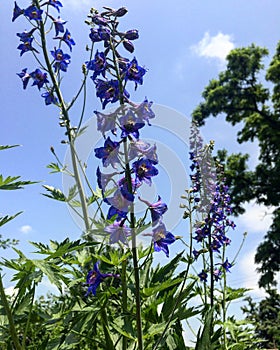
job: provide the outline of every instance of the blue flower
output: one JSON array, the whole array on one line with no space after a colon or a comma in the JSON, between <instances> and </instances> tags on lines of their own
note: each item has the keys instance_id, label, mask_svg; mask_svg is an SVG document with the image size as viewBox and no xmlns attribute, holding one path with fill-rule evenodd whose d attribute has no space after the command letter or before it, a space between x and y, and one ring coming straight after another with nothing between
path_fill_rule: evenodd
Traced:
<instances>
[{"instance_id":1,"label":"blue flower","mask_svg":"<svg viewBox=\"0 0 280 350\"><path fill-rule=\"evenodd\" d=\"M162 251L167 255L165 256L169 257L169 250L168 246L176 241L176 240L175 236L171 233L167 231L165 225L161 223L154 229L153 230L153 234L154 250L158 252Z\"/></svg>"},{"instance_id":2,"label":"blue flower","mask_svg":"<svg viewBox=\"0 0 280 350\"><path fill-rule=\"evenodd\" d=\"M110 131L114 132L115 130L116 121L117 113L114 112L110 114L106 114L96 111L94 111L97 117L97 130L101 132L104 135L106 131Z\"/></svg>"},{"instance_id":3,"label":"blue flower","mask_svg":"<svg viewBox=\"0 0 280 350\"><path fill-rule=\"evenodd\" d=\"M143 158L139 159L141 160L136 161L132 164L133 168L134 171L136 175L136 179L140 181L141 182L143 181L150 185L151 185L151 177L155 176L158 174L158 170L153 166L153 162L151 160Z\"/></svg>"},{"instance_id":4,"label":"blue flower","mask_svg":"<svg viewBox=\"0 0 280 350\"><path fill-rule=\"evenodd\" d=\"M146 69L138 65L136 58L135 58L126 66L125 80L135 81L135 89L137 88L137 84L138 84L142 85L143 81L143 77L146 72Z\"/></svg>"},{"instance_id":5,"label":"blue flower","mask_svg":"<svg viewBox=\"0 0 280 350\"><path fill-rule=\"evenodd\" d=\"M207 279L208 275L205 270L201 270L203 271L199 273L198 276L199 277L201 282L207 282Z\"/></svg>"},{"instance_id":6,"label":"blue flower","mask_svg":"<svg viewBox=\"0 0 280 350\"><path fill-rule=\"evenodd\" d=\"M109 273L101 273L99 269L99 265L100 263L99 261L94 264L94 268L88 272L86 279L86 284L90 285L89 286L86 295L87 297L91 292L94 296L96 295L96 291L101 282L106 278L111 277L118 278L119 276L120 275Z\"/></svg>"},{"instance_id":7,"label":"blue flower","mask_svg":"<svg viewBox=\"0 0 280 350\"><path fill-rule=\"evenodd\" d=\"M14 22L16 18L17 18L24 13L24 9L22 9L17 5L16 1L14 2L14 6L13 13L12 22Z\"/></svg>"},{"instance_id":8,"label":"blue flower","mask_svg":"<svg viewBox=\"0 0 280 350\"><path fill-rule=\"evenodd\" d=\"M60 11L59 7L63 7L62 3L60 1L56 0L50 0L45 4L47 4L56 8L59 13Z\"/></svg>"},{"instance_id":9,"label":"blue flower","mask_svg":"<svg viewBox=\"0 0 280 350\"><path fill-rule=\"evenodd\" d=\"M31 5L26 9L24 11L24 15L28 17L31 20L40 21L42 20L42 16L43 10L38 9L36 6Z\"/></svg>"},{"instance_id":10,"label":"blue flower","mask_svg":"<svg viewBox=\"0 0 280 350\"><path fill-rule=\"evenodd\" d=\"M156 144L152 145L152 146L148 143L142 140L135 140L137 141L130 142L129 149L129 153L128 155L130 160L131 160L137 157L142 157L150 160L154 163L152 164L156 164L158 163L158 159L156 151Z\"/></svg>"},{"instance_id":11,"label":"blue flower","mask_svg":"<svg viewBox=\"0 0 280 350\"><path fill-rule=\"evenodd\" d=\"M56 49L55 47L55 51L51 51L51 53L54 58L55 62L54 64L55 72L59 71L60 69L65 72L67 71L67 68L70 62L70 55L66 54L65 55L61 49Z\"/></svg>"},{"instance_id":12,"label":"blue flower","mask_svg":"<svg viewBox=\"0 0 280 350\"><path fill-rule=\"evenodd\" d=\"M99 54L98 49L93 60L86 62L86 66L88 70L93 70L94 72L94 73L91 77L92 80L94 81L98 75L102 74L102 75L105 79L105 76L107 65L105 54L102 52L100 52Z\"/></svg>"},{"instance_id":13,"label":"blue flower","mask_svg":"<svg viewBox=\"0 0 280 350\"><path fill-rule=\"evenodd\" d=\"M45 104L48 105L53 104L57 104L58 102L58 100L54 95L52 91L47 91L41 95L45 100Z\"/></svg>"},{"instance_id":14,"label":"blue flower","mask_svg":"<svg viewBox=\"0 0 280 350\"><path fill-rule=\"evenodd\" d=\"M68 22L63 20L62 20L60 16L59 15L57 19L56 19L50 15L48 13L48 15L52 20L54 24L55 28L55 35L57 36L60 34L58 33L63 33L64 31L64 25Z\"/></svg>"},{"instance_id":15,"label":"blue flower","mask_svg":"<svg viewBox=\"0 0 280 350\"><path fill-rule=\"evenodd\" d=\"M116 219L117 221L121 220L126 217L129 210L129 206L130 206L132 202L125 198L122 194L120 189L117 189L113 196L114 197L106 198L105 197L104 202L110 205L111 205L108 211L107 218L108 220L112 218L113 216L117 215Z\"/></svg>"},{"instance_id":16,"label":"blue flower","mask_svg":"<svg viewBox=\"0 0 280 350\"><path fill-rule=\"evenodd\" d=\"M139 129L143 128L146 125L140 120L142 119L137 118L131 110L129 110L126 115L122 116L119 120L121 127L122 132L121 135L122 138L126 137L131 134L137 139L139 138Z\"/></svg>"},{"instance_id":17,"label":"blue flower","mask_svg":"<svg viewBox=\"0 0 280 350\"><path fill-rule=\"evenodd\" d=\"M120 222L117 221L112 224L106 227L105 227L104 231L110 234L110 244L112 244L120 242L127 245L128 244L127 239L131 234L131 229Z\"/></svg>"},{"instance_id":18,"label":"blue flower","mask_svg":"<svg viewBox=\"0 0 280 350\"><path fill-rule=\"evenodd\" d=\"M47 73L43 73L40 69L36 69L34 72L30 73L31 76L34 80L32 86L37 86L39 90L41 89L44 84L49 82L47 78Z\"/></svg>"},{"instance_id":19,"label":"blue flower","mask_svg":"<svg viewBox=\"0 0 280 350\"><path fill-rule=\"evenodd\" d=\"M23 43L18 46L17 49L21 50L20 55L21 57L25 52L32 51L36 51L34 52L39 53L33 46L32 48L32 44L33 38L27 38L27 40Z\"/></svg>"},{"instance_id":20,"label":"blue flower","mask_svg":"<svg viewBox=\"0 0 280 350\"><path fill-rule=\"evenodd\" d=\"M119 163L118 155L119 147L120 146L119 142L115 142L110 139L110 137L109 137L105 140L103 148L101 147L94 149L95 152L95 156L100 159L102 159L102 162L105 167L112 165L114 168L118 162Z\"/></svg>"},{"instance_id":21,"label":"blue flower","mask_svg":"<svg viewBox=\"0 0 280 350\"><path fill-rule=\"evenodd\" d=\"M75 45L75 42L71 36L71 35L68 29L67 28L63 36L61 37L56 37L53 39L59 39L63 41L67 44L70 49L71 52L72 50L72 46Z\"/></svg>"},{"instance_id":22,"label":"blue flower","mask_svg":"<svg viewBox=\"0 0 280 350\"><path fill-rule=\"evenodd\" d=\"M25 31L21 33L17 33L16 35L20 38L20 41L25 42L30 40L31 39L34 32L37 28L33 28L33 29L29 31L30 32Z\"/></svg>"},{"instance_id":23,"label":"blue flower","mask_svg":"<svg viewBox=\"0 0 280 350\"><path fill-rule=\"evenodd\" d=\"M148 101L148 100L146 97L145 99L141 104L137 105L136 104L135 112L140 119L147 122L148 125L151 125L150 124L149 120L155 118L155 114L152 110L151 107L153 103L152 101Z\"/></svg>"},{"instance_id":24,"label":"blue flower","mask_svg":"<svg viewBox=\"0 0 280 350\"><path fill-rule=\"evenodd\" d=\"M116 80L105 81L100 79L95 79L94 82L96 86L96 95L102 102L102 108L104 109L106 105L110 102L113 103L119 100L120 96L119 82ZM124 97L129 97L128 91L124 90Z\"/></svg>"},{"instance_id":25,"label":"blue flower","mask_svg":"<svg viewBox=\"0 0 280 350\"><path fill-rule=\"evenodd\" d=\"M163 215L168 209L167 204L163 202L162 201L160 196L158 196L158 200L154 203L151 203L147 201L142 199L139 196L139 200L143 202L148 205L148 207L151 213L152 222L152 226L156 226L161 220Z\"/></svg>"},{"instance_id":26,"label":"blue flower","mask_svg":"<svg viewBox=\"0 0 280 350\"><path fill-rule=\"evenodd\" d=\"M229 263L228 258L224 261L225 262L221 264L223 268L224 268L226 272L230 272L230 270L229 269L233 266L231 265L233 264Z\"/></svg>"},{"instance_id":27,"label":"blue flower","mask_svg":"<svg viewBox=\"0 0 280 350\"><path fill-rule=\"evenodd\" d=\"M26 89L27 86L30 78L31 78L31 76L28 72L27 74L27 68L23 69L21 73L17 73L17 74L21 79L23 83L23 89Z\"/></svg>"}]
</instances>

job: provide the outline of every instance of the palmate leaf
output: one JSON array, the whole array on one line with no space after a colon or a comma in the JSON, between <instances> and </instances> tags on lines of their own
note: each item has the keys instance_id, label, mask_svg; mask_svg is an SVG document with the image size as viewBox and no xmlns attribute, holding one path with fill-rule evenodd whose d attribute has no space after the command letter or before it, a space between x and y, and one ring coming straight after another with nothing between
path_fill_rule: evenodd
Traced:
<instances>
[{"instance_id":1,"label":"palmate leaf","mask_svg":"<svg viewBox=\"0 0 280 350\"><path fill-rule=\"evenodd\" d=\"M34 184L38 182L30 181L18 181L20 178L20 176L13 176L15 177L8 176L5 180L1 174L0 176L0 190L15 190L22 189L24 185Z\"/></svg>"},{"instance_id":2,"label":"palmate leaf","mask_svg":"<svg viewBox=\"0 0 280 350\"><path fill-rule=\"evenodd\" d=\"M23 211L19 212L11 216L7 215L3 217L0 217L0 227L4 225L8 222L12 220L16 217L22 213L22 212Z\"/></svg>"}]
</instances>

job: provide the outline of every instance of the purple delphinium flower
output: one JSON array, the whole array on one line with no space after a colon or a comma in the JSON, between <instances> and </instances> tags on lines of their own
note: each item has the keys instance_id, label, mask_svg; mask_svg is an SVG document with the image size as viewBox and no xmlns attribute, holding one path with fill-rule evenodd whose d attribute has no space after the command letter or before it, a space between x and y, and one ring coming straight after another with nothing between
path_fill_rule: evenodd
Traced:
<instances>
[{"instance_id":1,"label":"purple delphinium flower","mask_svg":"<svg viewBox=\"0 0 280 350\"><path fill-rule=\"evenodd\" d=\"M56 37L53 39L59 39L66 43L68 46L71 52L72 50L72 46L75 45L75 42L71 36L71 34L67 28L63 36L61 37Z\"/></svg>"},{"instance_id":2,"label":"purple delphinium flower","mask_svg":"<svg viewBox=\"0 0 280 350\"><path fill-rule=\"evenodd\" d=\"M98 166L96 171L97 181L98 187L102 190L102 194L105 190L107 185L110 181L113 181L113 176L119 173L116 172L108 174L105 174L101 172L99 166Z\"/></svg>"},{"instance_id":3,"label":"purple delphinium flower","mask_svg":"<svg viewBox=\"0 0 280 350\"><path fill-rule=\"evenodd\" d=\"M93 70L94 72L91 78L94 81L98 75L102 74L102 75L105 79L105 76L107 65L105 54L102 52L100 52L99 54L98 49L93 60L86 62L86 66L88 70Z\"/></svg>"},{"instance_id":4,"label":"purple delphinium flower","mask_svg":"<svg viewBox=\"0 0 280 350\"><path fill-rule=\"evenodd\" d=\"M126 137L131 134L132 135L137 139L139 138L139 129L143 128L145 125L139 118L138 119L130 109L124 116L120 117L119 121L120 123L122 132L121 135L122 138Z\"/></svg>"},{"instance_id":5,"label":"purple delphinium flower","mask_svg":"<svg viewBox=\"0 0 280 350\"><path fill-rule=\"evenodd\" d=\"M131 183L131 189L128 187L130 187L129 185L126 177L124 177L118 181L118 187L120 190L124 198L126 198L128 201L133 202L134 200L134 194L136 190L141 184L140 182L133 179L132 178L130 179Z\"/></svg>"},{"instance_id":6,"label":"purple delphinium flower","mask_svg":"<svg viewBox=\"0 0 280 350\"><path fill-rule=\"evenodd\" d=\"M138 63L135 57L134 58L126 67L125 80L135 81L135 89L137 88L137 84L138 84L142 85L143 81L143 77L146 72L146 69L138 65Z\"/></svg>"},{"instance_id":7,"label":"purple delphinium flower","mask_svg":"<svg viewBox=\"0 0 280 350\"><path fill-rule=\"evenodd\" d=\"M117 189L113 196L113 197L106 198L105 197L104 202L110 205L111 205L108 211L107 218L107 219L111 219L113 216L117 215L116 220L118 221L126 217L129 210L129 206L130 206L132 202L125 198L122 194L120 190L121 189Z\"/></svg>"},{"instance_id":8,"label":"purple delphinium flower","mask_svg":"<svg viewBox=\"0 0 280 350\"><path fill-rule=\"evenodd\" d=\"M29 41L30 38L32 38L34 31L38 29L37 28L33 28L33 29L29 31L30 32L25 31L21 33L17 33L16 35L20 38L20 41L24 42Z\"/></svg>"},{"instance_id":9,"label":"purple delphinium flower","mask_svg":"<svg viewBox=\"0 0 280 350\"><path fill-rule=\"evenodd\" d=\"M139 196L139 200L145 203L148 207L151 213L152 222L152 226L156 226L161 220L163 215L168 209L167 204L162 201L160 196L158 196L158 200L154 203L151 203L147 201L142 199Z\"/></svg>"},{"instance_id":10,"label":"purple delphinium flower","mask_svg":"<svg viewBox=\"0 0 280 350\"><path fill-rule=\"evenodd\" d=\"M153 166L153 162L151 160L143 158L140 158L142 159L136 161L132 164L134 172L135 172L136 178L138 180L141 182L143 181L150 185L151 185L151 177L158 175L158 170Z\"/></svg>"},{"instance_id":11,"label":"purple delphinium flower","mask_svg":"<svg viewBox=\"0 0 280 350\"><path fill-rule=\"evenodd\" d=\"M200 254L200 251L198 251L195 249L193 249L192 253L196 261L199 256Z\"/></svg>"},{"instance_id":12,"label":"purple delphinium flower","mask_svg":"<svg viewBox=\"0 0 280 350\"><path fill-rule=\"evenodd\" d=\"M50 0L45 4L52 6L56 8L58 12L60 12L60 8L58 7L63 7L62 3L60 1L56 0Z\"/></svg>"},{"instance_id":13,"label":"purple delphinium flower","mask_svg":"<svg viewBox=\"0 0 280 350\"><path fill-rule=\"evenodd\" d=\"M53 91L47 91L41 95L45 100L45 104L48 105L53 104L57 104L58 102L58 100L54 95Z\"/></svg>"},{"instance_id":14,"label":"purple delphinium flower","mask_svg":"<svg viewBox=\"0 0 280 350\"><path fill-rule=\"evenodd\" d=\"M104 228L104 231L110 234L110 244L114 244L120 242L127 245L128 244L127 239L131 234L131 229L125 225L122 224L122 222L117 221L112 224Z\"/></svg>"},{"instance_id":15,"label":"purple delphinium flower","mask_svg":"<svg viewBox=\"0 0 280 350\"><path fill-rule=\"evenodd\" d=\"M158 252L162 251L167 255L165 256L169 257L169 250L168 246L176 241L175 237L172 233L167 231L165 225L161 222L157 227L153 229L153 234L152 234L154 246L154 250Z\"/></svg>"},{"instance_id":16,"label":"purple delphinium flower","mask_svg":"<svg viewBox=\"0 0 280 350\"><path fill-rule=\"evenodd\" d=\"M36 51L34 52L39 53L33 46L32 48L32 44L33 38L28 38L26 41L18 46L17 49L21 50L20 55L21 57L25 52L32 51Z\"/></svg>"},{"instance_id":17,"label":"purple delphinium flower","mask_svg":"<svg viewBox=\"0 0 280 350\"><path fill-rule=\"evenodd\" d=\"M156 151L156 144L152 145L152 146L148 143L142 140L135 140L137 141L130 142L129 148L129 152L128 156L130 160L135 159L133 158L140 157L145 158L150 160L154 163L152 164L156 164L158 163L158 159Z\"/></svg>"},{"instance_id":18,"label":"purple delphinium flower","mask_svg":"<svg viewBox=\"0 0 280 350\"><path fill-rule=\"evenodd\" d=\"M60 70L64 71L65 73L67 70L67 68L70 62L70 55L66 54L65 55L61 49L56 49L56 47L54 51L51 51L51 53L55 61L55 62L53 65L55 69L55 72L57 72Z\"/></svg>"},{"instance_id":19,"label":"purple delphinium flower","mask_svg":"<svg viewBox=\"0 0 280 350\"><path fill-rule=\"evenodd\" d=\"M216 282L220 280L222 275L222 271L220 269L216 269L213 271L213 275Z\"/></svg>"},{"instance_id":20,"label":"purple delphinium flower","mask_svg":"<svg viewBox=\"0 0 280 350\"><path fill-rule=\"evenodd\" d=\"M116 124L117 113L114 112L110 114L106 114L96 111L93 112L96 114L97 120L97 130L101 132L103 135L104 137L105 132L110 131L115 132Z\"/></svg>"},{"instance_id":21,"label":"purple delphinium flower","mask_svg":"<svg viewBox=\"0 0 280 350\"><path fill-rule=\"evenodd\" d=\"M14 6L13 13L12 22L14 22L16 18L17 18L24 13L24 9L22 9L17 5L16 1L14 2Z\"/></svg>"},{"instance_id":22,"label":"purple delphinium flower","mask_svg":"<svg viewBox=\"0 0 280 350\"><path fill-rule=\"evenodd\" d=\"M119 84L118 80L114 80L106 81L100 79L96 79L94 82L96 86L96 96L101 99L102 105L103 110L109 102L113 103L119 100L120 96ZM124 93L124 97L129 97L129 95L127 91L125 89Z\"/></svg>"},{"instance_id":23,"label":"purple delphinium flower","mask_svg":"<svg viewBox=\"0 0 280 350\"><path fill-rule=\"evenodd\" d=\"M207 282L207 279L208 275L205 270L203 270L198 274L198 278L199 277L201 282Z\"/></svg>"},{"instance_id":24,"label":"purple delphinium flower","mask_svg":"<svg viewBox=\"0 0 280 350\"><path fill-rule=\"evenodd\" d=\"M33 82L32 86L37 86L39 90L41 89L44 84L49 82L47 78L47 73L43 73L40 69L36 69L34 72L30 73L30 74L34 81Z\"/></svg>"},{"instance_id":25,"label":"purple delphinium flower","mask_svg":"<svg viewBox=\"0 0 280 350\"><path fill-rule=\"evenodd\" d=\"M229 270L232 266L232 265L228 260L228 258L224 261L225 262L220 265L225 269L226 272L230 272L230 270Z\"/></svg>"},{"instance_id":26,"label":"purple delphinium flower","mask_svg":"<svg viewBox=\"0 0 280 350\"><path fill-rule=\"evenodd\" d=\"M117 163L119 163L118 155L119 147L120 146L119 142L113 141L108 136L104 143L104 145L105 146L94 149L96 158L102 159L102 162L105 167L111 165L115 168Z\"/></svg>"},{"instance_id":27,"label":"purple delphinium flower","mask_svg":"<svg viewBox=\"0 0 280 350\"><path fill-rule=\"evenodd\" d=\"M152 110L151 107L153 103L152 101L148 101L148 100L146 97L145 100L141 103L140 104L135 106L135 112L138 117L144 121L146 121L149 126L150 124L149 120L155 118L155 114Z\"/></svg>"},{"instance_id":28,"label":"purple delphinium flower","mask_svg":"<svg viewBox=\"0 0 280 350\"><path fill-rule=\"evenodd\" d=\"M27 86L30 78L31 78L31 76L28 72L27 74L27 68L23 69L21 73L17 73L17 74L21 79L23 83L23 89L26 89Z\"/></svg>"},{"instance_id":29,"label":"purple delphinium flower","mask_svg":"<svg viewBox=\"0 0 280 350\"><path fill-rule=\"evenodd\" d=\"M31 20L41 21L42 20L42 16L43 10L38 9L36 6L31 5L31 6L24 10L24 15L28 17Z\"/></svg>"},{"instance_id":30,"label":"purple delphinium flower","mask_svg":"<svg viewBox=\"0 0 280 350\"><path fill-rule=\"evenodd\" d=\"M119 276L118 274L106 273L101 273L99 269L99 264L100 262L99 261L94 264L94 268L88 272L86 280L86 284L90 285L89 286L86 295L87 297L91 292L94 296L96 295L96 291L101 282L106 278L111 277L118 278Z\"/></svg>"},{"instance_id":31,"label":"purple delphinium flower","mask_svg":"<svg viewBox=\"0 0 280 350\"><path fill-rule=\"evenodd\" d=\"M68 22L63 20L62 20L60 16L59 15L57 19L56 19L50 15L48 13L48 15L52 20L55 28L55 32L56 38L59 34L60 33L64 33L64 25Z\"/></svg>"}]
</instances>

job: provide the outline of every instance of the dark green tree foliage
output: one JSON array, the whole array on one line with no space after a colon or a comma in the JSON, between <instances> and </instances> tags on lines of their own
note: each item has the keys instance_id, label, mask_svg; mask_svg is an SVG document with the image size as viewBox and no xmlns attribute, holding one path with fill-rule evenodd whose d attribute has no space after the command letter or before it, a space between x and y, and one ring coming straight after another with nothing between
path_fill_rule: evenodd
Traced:
<instances>
[{"instance_id":1,"label":"dark green tree foliage","mask_svg":"<svg viewBox=\"0 0 280 350\"><path fill-rule=\"evenodd\" d=\"M260 264L259 271L261 275L259 285L268 289L276 285L275 275L280 269L280 207L280 184L279 180L280 168L280 121L279 117L280 109L280 42L265 75L262 61L268 54L267 49L258 47L254 45L244 48L239 48L231 51L227 58L227 69L219 74L218 78L211 81L202 94L204 101L193 111L193 119L201 126L205 124L205 119L211 116L217 117L224 114L226 121L234 125L239 124L241 128L237 135L237 142L242 143L257 140L259 147L259 161L255 169L249 171L247 163L249 156L240 154L227 155L225 151L221 151L218 155L225 165L225 173L232 190L232 199L235 205L235 215L244 212L242 204L255 198L257 203L276 207L273 213L273 224L258 249L255 258L256 263Z\"/></svg>"},{"instance_id":2,"label":"dark green tree foliage","mask_svg":"<svg viewBox=\"0 0 280 350\"><path fill-rule=\"evenodd\" d=\"M279 348L280 344L280 295L274 290L272 290L267 297L258 304L254 303L251 298L247 298L248 306L242 308L243 312L247 315L247 319L251 321L255 326L255 331L259 338L263 339L263 342L258 344L258 348L270 349L274 349Z\"/></svg>"}]
</instances>

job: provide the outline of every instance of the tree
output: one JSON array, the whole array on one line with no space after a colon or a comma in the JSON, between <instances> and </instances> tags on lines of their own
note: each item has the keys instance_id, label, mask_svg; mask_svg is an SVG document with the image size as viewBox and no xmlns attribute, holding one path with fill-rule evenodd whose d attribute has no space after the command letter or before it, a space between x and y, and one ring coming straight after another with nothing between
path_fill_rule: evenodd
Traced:
<instances>
[{"instance_id":1,"label":"tree","mask_svg":"<svg viewBox=\"0 0 280 350\"><path fill-rule=\"evenodd\" d=\"M242 308L243 312L247 315L246 319L250 321L256 326L255 331L257 336L264 340L258 344L258 348L275 349L279 347L280 343L280 295L275 291L270 291L268 296L258 304L254 303L251 298L247 298L248 306Z\"/></svg>"},{"instance_id":2,"label":"tree","mask_svg":"<svg viewBox=\"0 0 280 350\"><path fill-rule=\"evenodd\" d=\"M257 140L259 148L259 161L255 169L250 170L248 166L249 154L237 154L227 155L226 151L218 151L218 156L224 164L225 174L232 189L232 199L234 203L234 213L237 215L244 212L244 203L254 199L260 204L273 208L273 222L263 241L256 250L255 262L261 265L258 270L261 274L259 285L269 290L277 285L275 275L280 269L280 184L279 179L280 165L280 42L265 75L263 60L268 54L268 50L254 45L247 47L232 50L227 57L227 65L226 70L220 73L217 79L213 79L204 90L202 95L204 99L193 112L193 119L201 126L205 124L205 119L211 116L215 117L225 115L226 121L234 125L238 123L243 127L237 134L237 142L242 143Z\"/></svg>"}]
</instances>

